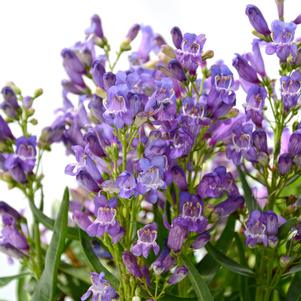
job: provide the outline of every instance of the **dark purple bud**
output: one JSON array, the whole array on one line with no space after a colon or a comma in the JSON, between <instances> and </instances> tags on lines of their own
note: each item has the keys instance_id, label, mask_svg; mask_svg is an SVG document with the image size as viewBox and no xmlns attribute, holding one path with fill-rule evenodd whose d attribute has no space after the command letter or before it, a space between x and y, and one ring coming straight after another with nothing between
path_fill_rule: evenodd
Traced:
<instances>
[{"instance_id":1,"label":"dark purple bud","mask_svg":"<svg viewBox=\"0 0 301 301\"><path fill-rule=\"evenodd\" d=\"M21 251L20 249L15 247L11 244L7 242L5 243L0 242L0 252L4 253L5 254L10 257L17 258L15 259L20 259L24 257L26 254Z\"/></svg>"},{"instance_id":2,"label":"dark purple bud","mask_svg":"<svg viewBox=\"0 0 301 301\"><path fill-rule=\"evenodd\" d=\"M196 250L199 249L203 248L207 243L210 239L210 234L207 232L203 232L205 233L201 233L195 240L192 245L192 248Z\"/></svg>"},{"instance_id":3,"label":"dark purple bud","mask_svg":"<svg viewBox=\"0 0 301 301\"><path fill-rule=\"evenodd\" d=\"M266 131L260 130L255 130L252 134L252 143L254 147L255 147L257 151L261 152L268 153L267 136L265 132Z\"/></svg>"},{"instance_id":4,"label":"dark purple bud","mask_svg":"<svg viewBox=\"0 0 301 301\"><path fill-rule=\"evenodd\" d=\"M168 280L168 283L172 285L173 285L181 281L186 277L188 273L188 269L184 266L180 266L182 267L177 267L173 274L172 274Z\"/></svg>"},{"instance_id":5,"label":"dark purple bud","mask_svg":"<svg viewBox=\"0 0 301 301\"><path fill-rule=\"evenodd\" d=\"M99 157L103 157L105 154L103 149L100 144L98 137L94 131L93 130L89 130L84 136L84 140L87 144L88 143L90 151L94 154Z\"/></svg>"},{"instance_id":6,"label":"dark purple bud","mask_svg":"<svg viewBox=\"0 0 301 301\"><path fill-rule=\"evenodd\" d=\"M165 247L156 260L152 263L151 267L154 271L155 274L158 275L169 271L175 266L176 262L175 258L170 255L170 250L166 247Z\"/></svg>"},{"instance_id":7,"label":"dark purple bud","mask_svg":"<svg viewBox=\"0 0 301 301\"><path fill-rule=\"evenodd\" d=\"M0 142L4 141L8 139L14 140L14 137L8 125L2 117L0 114Z\"/></svg>"},{"instance_id":8,"label":"dark purple bud","mask_svg":"<svg viewBox=\"0 0 301 301\"><path fill-rule=\"evenodd\" d=\"M0 216L4 214L7 214L14 218L16 220L21 219L22 217L16 210L3 201L0 201Z\"/></svg>"},{"instance_id":9,"label":"dark purple bud","mask_svg":"<svg viewBox=\"0 0 301 301\"><path fill-rule=\"evenodd\" d=\"M215 212L218 214L220 218L223 218L228 216L238 210L243 208L244 204L244 198L241 196L232 196L215 206L214 211Z\"/></svg>"},{"instance_id":10,"label":"dark purple bud","mask_svg":"<svg viewBox=\"0 0 301 301\"><path fill-rule=\"evenodd\" d=\"M288 149L288 153L292 156L300 155L301 153L301 131L299 130L298 130L291 135L289 139Z\"/></svg>"},{"instance_id":11,"label":"dark purple bud","mask_svg":"<svg viewBox=\"0 0 301 301\"><path fill-rule=\"evenodd\" d=\"M187 79L183 69L181 65L177 60L173 59L168 64L168 69L172 74L173 77L179 81L183 82Z\"/></svg>"},{"instance_id":12,"label":"dark purple bud","mask_svg":"<svg viewBox=\"0 0 301 301\"><path fill-rule=\"evenodd\" d=\"M269 35L271 32L268 27L267 23L263 16L261 12L256 6L252 5L247 5L246 10L245 12L248 17L251 24L257 32L263 35Z\"/></svg>"},{"instance_id":13,"label":"dark purple bud","mask_svg":"<svg viewBox=\"0 0 301 301\"><path fill-rule=\"evenodd\" d=\"M166 181L168 185L172 183L173 182L175 183L177 187L184 191L187 190L187 184L186 180L185 173L182 168L176 165L177 166L173 166L170 170L165 173Z\"/></svg>"},{"instance_id":14,"label":"dark purple bud","mask_svg":"<svg viewBox=\"0 0 301 301\"><path fill-rule=\"evenodd\" d=\"M92 67L91 73L94 81L97 86L102 88L104 87L103 76L105 72L105 69L103 65L101 60L97 60L93 62Z\"/></svg>"},{"instance_id":15,"label":"dark purple bud","mask_svg":"<svg viewBox=\"0 0 301 301\"><path fill-rule=\"evenodd\" d=\"M285 154L281 154L278 160L278 167L279 173L280 175L284 175L290 172L290 171L292 167L293 161L292 156L288 153L283 153Z\"/></svg>"},{"instance_id":16,"label":"dark purple bud","mask_svg":"<svg viewBox=\"0 0 301 301\"><path fill-rule=\"evenodd\" d=\"M114 73L110 72L107 72L103 74L103 79L104 87L106 90L115 85L116 79L116 75Z\"/></svg>"},{"instance_id":17,"label":"dark purple bud","mask_svg":"<svg viewBox=\"0 0 301 301\"><path fill-rule=\"evenodd\" d=\"M137 36L140 30L140 25L138 24L134 24L130 29L127 34L126 37L126 39L130 42L132 42Z\"/></svg>"},{"instance_id":18,"label":"dark purple bud","mask_svg":"<svg viewBox=\"0 0 301 301\"><path fill-rule=\"evenodd\" d=\"M94 180L91 175L87 172L83 170L82 170L77 174L76 179L81 185L89 191L97 193L100 189L98 185Z\"/></svg>"},{"instance_id":19,"label":"dark purple bud","mask_svg":"<svg viewBox=\"0 0 301 301\"><path fill-rule=\"evenodd\" d=\"M299 14L293 22L294 23L297 25L301 24L301 14Z\"/></svg>"},{"instance_id":20,"label":"dark purple bud","mask_svg":"<svg viewBox=\"0 0 301 301\"><path fill-rule=\"evenodd\" d=\"M171 30L171 32L172 40L174 44L177 49L181 49L182 42L183 40L183 36L181 31L179 27L173 27Z\"/></svg>"},{"instance_id":21,"label":"dark purple bud","mask_svg":"<svg viewBox=\"0 0 301 301\"><path fill-rule=\"evenodd\" d=\"M249 82L257 84L258 83L260 83L260 81L257 76L256 72L252 66L247 62L247 60L240 55L238 54L236 54L236 59L235 57L232 64L236 69L240 77L245 80Z\"/></svg>"},{"instance_id":22,"label":"dark purple bud","mask_svg":"<svg viewBox=\"0 0 301 301\"><path fill-rule=\"evenodd\" d=\"M123 262L128 272L134 276L140 278L143 276L142 273L141 269L138 264L137 259L131 252L127 251L125 251L124 253L123 251L122 258Z\"/></svg>"},{"instance_id":23,"label":"dark purple bud","mask_svg":"<svg viewBox=\"0 0 301 301\"><path fill-rule=\"evenodd\" d=\"M3 96L4 100L5 101L1 103L1 108L5 113L7 116L13 119L14 119L18 116L20 108L20 107L17 101L17 97L15 93L12 88L11 88L7 86L3 88L1 92Z\"/></svg>"},{"instance_id":24,"label":"dark purple bud","mask_svg":"<svg viewBox=\"0 0 301 301\"><path fill-rule=\"evenodd\" d=\"M72 71L80 74L84 74L85 72L85 68L84 66L76 54L75 51L66 48L61 51L61 55L63 59L63 64L69 76L72 78L73 77L68 73Z\"/></svg>"},{"instance_id":25,"label":"dark purple bud","mask_svg":"<svg viewBox=\"0 0 301 301\"><path fill-rule=\"evenodd\" d=\"M167 244L169 248L176 252L179 252L181 249L188 232L185 228L179 225L172 225L170 230L169 232Z\"/></svg>"}]
</instances>

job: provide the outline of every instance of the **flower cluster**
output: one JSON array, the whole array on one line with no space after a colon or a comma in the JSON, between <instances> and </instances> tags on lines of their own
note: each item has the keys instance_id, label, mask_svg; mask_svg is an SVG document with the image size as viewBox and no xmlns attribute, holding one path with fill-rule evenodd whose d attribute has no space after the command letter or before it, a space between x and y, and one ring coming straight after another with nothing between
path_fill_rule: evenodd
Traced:
<instances>
[{"instance_id":1,"label":"flower cluster","mask_svg":"<svg viewBox=\"0 0 301 301\"><path fill-rule=\"evenodd\" d=\"M0 203L0 213L3 225L0 238L0 248L12 256L19 257L25 267L32 271L38 288L46 283L37 282L48 272L46 261L43 273L43 259L51 258L55 242L51 241L47 251L47 240L40 235L39 222L51 230L55 228L53 237L64 234L63 241L67 237L65 249L58 245L56 250L65 254L55 271L58 290L63 298L68 295L75 299L79 296L62 288L67 282L71 289L77 285L82 300L155 300L184 299L213 300L213 296L241 296L242 300L270 300L274 289L280 301L285 294L290 294L287 283L280 282L282 276L289 276L300 269L300 191L296 185L301 175L301 125L298 115L301 93L301 41L295 38L295 31L301 20L300 15L292 22L284 21L283 1L279 0L277 4L279 19L272 22L270 27L259 9L253 5L247 5L246 14L254 29L251 53L236 54L231 68L223 61L211 62L214 54L212 50L207 50L205 34L183 33L179 27L172 27L170 34L171 44L149 26L134 24L127 33L114 58L100 19L97 15L93 16L84 40L62 50L61 55L67 78L62 81L63 105L57 112L54 122L35 137L28 126L35 125L33 103L42 93L38 89L32 97L23 97L20 90L12 83L2 89L3 101L1 108L6 117L0 116L0 160L1 180L22 191L28 199L34 218L33 231L28 230L26 218L5 203ZM72 218L60 231L56 229L64 219L59 217L56 222L43 212L43 174L39 168L42 156L59 142L64 144L68 158L64 173L75 178L77 187L72 190L72 199L69 208ZM280 63L279 78L272 78L265 66L264 55L270 55ZM241 291L229 280L225 273L236 273L244 287ZM128 53L129 68L116 71L120 57ZM87 278L88 264L94 269L90 271L92 285L88 288L83 280ZM11 131L10 122L19 126L20 136ZM240 104L237 91L240 87L246 93ZM139 40L138 47L132 50L134 40ZM216 291L217 287L229 287L229 290ZM256 285L256 294L248 288ZM64 210L65 197L60 212ZM245 276L256 278L249 281Z\"/></svg>"}]
</instances>

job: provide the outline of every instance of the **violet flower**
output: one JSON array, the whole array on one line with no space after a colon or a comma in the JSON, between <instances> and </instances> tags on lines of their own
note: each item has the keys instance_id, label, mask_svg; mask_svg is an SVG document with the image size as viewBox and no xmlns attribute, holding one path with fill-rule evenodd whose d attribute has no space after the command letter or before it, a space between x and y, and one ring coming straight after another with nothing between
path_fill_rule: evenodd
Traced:
<instances>
[{"instance_id":1,"label":"violet flower","mask_svg":"<svg viewBox=\"0 0 301 301\"><path fill-rule=\"evenodd\" d=\"M90 275L92 284L89 288L87 292L81 297L81 301L84 301L91 297L93 298L91 300L113 301L112 300L118 297L116 290L112 287L108 281L104 279L105 277L104 273L101 272L100 274L93 272Z\"/></svg>"},{"instance_id":2,"label":"violet flower","mask_svg":"<svg viewBox=\"0 0 301 301\"><path fill-rule=\"evenodd\" d=\"M124 229L120 225L116 219L117 209L116 210L117 204L117 199L111 199L107 202L106 198L102 195L95 197L95 208L94 210L96 218L90 226L86 230L89 235L92 236L102 237L106 232L111 236L113 243L117 243L124 235Z\"/></svg>"},{"instance_id":3,"label":"violet flower","mask_svg":"<svg viewBox=\"0 0 301 301\"><path fill-rule=\"evenodd\" d=\"M136 243L131 247L131 252L136 256L142 256L145 258L147 258L151 249L153 249L153 250L156 256L157 255L159 251L159 246L156 242L157 236L157 226L154 222L145 226L137 231L138 239Z\"/></svg>"}]
</instances>

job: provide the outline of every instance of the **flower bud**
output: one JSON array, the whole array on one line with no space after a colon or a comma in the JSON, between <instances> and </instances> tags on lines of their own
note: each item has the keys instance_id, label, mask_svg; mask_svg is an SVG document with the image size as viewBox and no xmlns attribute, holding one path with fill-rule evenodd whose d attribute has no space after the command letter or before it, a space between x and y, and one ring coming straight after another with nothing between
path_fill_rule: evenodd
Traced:
<instances>
[{"instance_id":1,"label":"flower bud","mask_svg":"<svg viewBox=\"0 0 301 301\"><path fill-rule=\"evenodd\" d=\"M175 59L172 59L168 64L168 69L171 73L173 77L179 81L183 82L187 79L183 69L180 63Z\"/></svg>"},{"instance_id":2,"label":"flower bud","mask_svg":"<svg viewBox=\"0 0 301 301\"><path fill-rule=\"evenodd\" d=\"M245 12L248 17L251 24L257 32L263 35L269 35L271 32L268 27L267 23L263 16L261 12L256 6L252 5L247 5L246 10Z\"/></svg>"},{"instance_id":3,"label":"flower bud","mask_svg":"<svg viewBox=\"0 0 301 301\"><path fill-rule=\"evenodd\" d=\"M183 39L182 33L180 29L178 28L180 27L173 27L171 30L171 32L172 40L174 44L177 49L181 49L181 47Z\"/></svg>"},{"instance_id":4,"label":"flower bud","mask_svg":"<svg viewBox=\"0 0 301 301\"><path fill-rule=\"evenodd\" d=\"M279 173L280 175L284 175L290 172L290 169L291 171L293 161L291 155L289 153L285 153L281 155L280 156L278 160L278 167Z\"/></svg>"},{"instance_id":5,"label":"flower bud","mask_svg":"<svg viewBox=\"0 0 301 301\"><path fill-rule=\"evenodd\" d=\"M252 83L256 84L260 82L257 76L256 72L252 66L248 63L246 59L241 56L237 54L233 61L233 65L236 69L240 77L245 80Z\"/></svg>"}]
</instances>

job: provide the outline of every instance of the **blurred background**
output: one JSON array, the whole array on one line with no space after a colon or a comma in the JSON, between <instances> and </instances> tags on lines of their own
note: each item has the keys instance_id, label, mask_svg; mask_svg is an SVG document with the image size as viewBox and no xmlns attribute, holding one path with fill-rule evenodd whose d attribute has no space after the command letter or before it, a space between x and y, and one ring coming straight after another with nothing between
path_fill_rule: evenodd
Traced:
<instances>
[{"instance_id":1,"label":"blurred background","mask_svg":"<svg viewBox=\"0 0 301 301\"><path fill-rule=\"evenodd\" d=\"M257 5L261 10L269 24L277 17L277 9L274 0L184 0L128 0L124 1L84 0L43 0L13 0L5 1L1 0L0 5L0 87L4 86L6 82L12 81L22 89L23 95L31 95L36 88L43 88L45 94L37 100L36 105L39 122L36 132L53 121L54 117L53 111L61 105L61 91L60 82L65 76L61 61L60 52L62 48L71 46L76 42L84 39L84 30L90 25L90 17L94 14L99 14L102 19L105 36L109 38L112 48L117 50L120 43L133 23L139 23L152 26L155 32L162 34L168 42L171 42L170 29L176 25L180 27L183 33L188 32L199 34L204 33L208 37L204 50L214 50L215 56L210 63L222 58L230 67L234 53L241 53L250 51L252 38L251 27L245 14L245 6L250 3ZM50 215L52 206L59 200L66 185L72 185L71 177L64 175L64 169L69 160L65 155L63 147L59 145L54 145L53 152L44 156L43 165L45 180L46 210ZM9 191L5 185L0 182L0 200L4 200L14 207L24 211L26 216L30 216L26 201L22 195L14 191ZM285 0L285 19L289 21L294 19L301 11L300 0ZM10 264L6 256L0 253L0 277L18 273L18 263ZM15 284L11 283L8 287L0 288L0 300L15 301ZM266 66L269 75L274 72L272 57Z\"/></svg>"}]
</instances>

